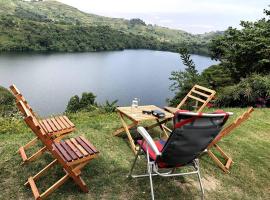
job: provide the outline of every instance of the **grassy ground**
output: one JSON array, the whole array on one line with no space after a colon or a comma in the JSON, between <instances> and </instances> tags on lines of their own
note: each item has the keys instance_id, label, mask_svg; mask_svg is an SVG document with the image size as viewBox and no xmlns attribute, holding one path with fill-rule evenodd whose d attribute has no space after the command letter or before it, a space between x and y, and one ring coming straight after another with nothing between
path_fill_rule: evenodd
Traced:
<instances>
[{"instance_id":1,"label":"grassy ground","mask_svg":"<svg viewBox=\"0 0 270 200\"><path fill-rule=\"evenodd\" d=\"M90 192L86 194L81 192L75 184L70 180L51 195L47 199L65 199L69 200L76 199L150 199L150 191L148 178L136 179L130 179L126 178L134 157L125 137L113 137L111 133L121 125L116 114L101 114L97 115L89 113L80 113L69 116L77 126L77 131L72 135L83 135L91 141L101 152L100 157L92 162L84 168L83 177L89 187ZM206 154L201 159L202 175L206 191L206 199L269 199L270 195L270 157L269 153L270 145L270 118L269 109L256 109L250 120L237 129L229 136L221 141L220 145L232 156L235 163L232 167L230 174L225 174L218 168L213 163ZM25 166L20 166L21 158L16 152L19 146L23 145L33 137L31 130L27 129L22 120L12 120L0 118L0 186L1 190L0 195L0 199L33 199L31 190L23 185L27 178L37 172L53 159L47 154L38 160ZM154 186L156 199L199 199L199 192L197 183L195 177L183 178L180 177L167 179L154 177ZM46 175L37 182L37 185L41 191L45 189L64 174L60 167L55 167ZM136 172L140 170L144 171L145 165L144 159L140 159ZM226 109L234 112L235 114L232 119L240 115L245 109Z\"/></svg>"}]
</instances>

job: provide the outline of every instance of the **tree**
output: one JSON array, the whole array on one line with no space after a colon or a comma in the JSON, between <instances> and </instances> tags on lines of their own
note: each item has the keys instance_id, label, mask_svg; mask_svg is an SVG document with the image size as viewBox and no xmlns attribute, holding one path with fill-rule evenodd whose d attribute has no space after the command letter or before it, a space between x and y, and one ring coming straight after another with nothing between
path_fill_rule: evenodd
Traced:
<instances>
[{"instance_id":1,"label":"tree","mask_svg":"<svg viewBox=\"0 0 270 200\"><path fill-rule=\"evenodd\" d=\"M178 70L180 71L173 71L171 74L170 80L174 82L172 84L170 87L171 91L175 91L175 96L174 98L170 100L170 104L175 106L175 105L179 103L179 99L182 99L188 92L193 86L193 85L198 83L200 78L200 76L193 61L190 57L190 55L187 50L186 48L181 48L179 51L181 60L186 67L184 71Z\"/></svg>"},{"instance_id":2,"label":"tree","mask_svg":"<svg viewBox=\"0 0 270 200\"><path fill-rule=\"evenodd\" d=\"M212 40L210 47L212 54L212 58L217 59L221 61L221 65L229 70L235 83L237 83L243 78L247 77L253 73L257 73L264 74L270 72L270 20L269 18L270 14L270 10L265 10L266 18L263 18L255 22L249 22L241 21L240 25L243 27L240 30L230 27L225 31L223 35L219 36Z\"/></svg>"}]
</instances>

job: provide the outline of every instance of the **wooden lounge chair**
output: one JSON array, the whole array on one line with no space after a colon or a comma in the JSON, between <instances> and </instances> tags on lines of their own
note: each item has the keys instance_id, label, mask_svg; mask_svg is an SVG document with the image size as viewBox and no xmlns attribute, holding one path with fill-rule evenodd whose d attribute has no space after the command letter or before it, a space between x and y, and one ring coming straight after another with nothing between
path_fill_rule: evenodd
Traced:
<instances>
[{"instance_id":1,"label":"wooden lounge chair","mask_svg":"<svg viewBox=\"0 0 270 200\"><path fill-rule=\"evenodd\" d=\"M251 113L254 111L253 107L250 107L250 108L234 121L229 125L225 127L213 141L208 145L207 150L208 155L212 158L215 163L226 173L229 173L229 169L232 163L233 163L232 158L227 155L221 147L216 144L224 137L229 134L236 128L239 126L250 117ZM221 160L216 156L212 150L214 148L215 148L225 160L225 164L224 165Z\"/></svg>"},{"instance_id":2,"label":"wooden lounge chair","mask_svg":"<svg viewBox=\"0 0 270 200\"><path fill-rule=\"evenodd\" d=\"M229 117L230 113L212 114L188 112L179 112L175 114L175 121L177 121L171 134L167 141L159 140L154 141L144 127L138 127L138 131L144 139L137 141L140 146L139 150L132 165L129 175L134 178L145 177L149 177L150 181L150 184L152 200L154 200L154 191L152 177L156 176L167 177L190 175L197 175L199 182L202 195L202 200L204 195L203 185L201 180L199 164L199 156L203 151L218 134ZM136 175L132 173L138 157L141 152L146 156L147 165L146 174ZM191 169L184 172L176 172L176 168L184 168Z\"/></svg>"},{"instance_id":3,"label":"wooden lounge chair","mask_svg":"<svg viewBox=\"0 0 270 200\"><path fill-rule=\"evenodd\" d=\"M165 107L163 108L169 112L174 113L178 110L183 108L182 107L190 101L195 101L195 110L198 112L202 112L202 111L205 107L212 99L216 93L215 91L202 86L196 85L194 85L194 86L185 97L177 106L178 107ZM201 104L200 106L198 105Z\"/></svg>"},{"instance_id":4,"label":"wooden lounge chair","mask_svg":"<svg viewBox=\"0 0 270 200\"><path fill-rule=\"evenodd\" d=\"M54 160L34 176L28 178L28 181L24 184L30 186L34 196L34 198L39 200L43 199L63 184L70 178L78 185L83 192L88 192L88 188L83 180L80 176L82 168L91 160L97 157L98 153L99 153L93 145L83 137L72 138L64 141L57 142L52 139L32 114L25 106L25 104L21 101L17 102L17 104L20 110L25 110L26 116L24 119L26 123L37 136L45 146L46 150L50 152L54 158ZM40 194L36 185L35 182L52 167L57 163L59 163L62 167L65 175L50 187L44 192Z\"/></svg>"},{"instance_id":5,"label":"wooden lounge chair","mask_svg":"<svg viewBox=\"0 0 270 200\"><path fill-rule=\"evenodd\" d=\"M19 109L25 118L27 114L26 110L28 110L34 118L38 121L40 125L52 139L58 141L65 136L65 135L70 133L75 130L75 125L65 116L58 116L45 119L40 119L40 120L31 107L20 92L15 85L10 85L10 89L15 97L17 102L21 101L24 105L26 109L23 109L19 108ZM40 138L36 137L33 139L25 145L19 148L19 152L22 158L24 163L31 161L32 161L40 156L44 151L44 147L42 148L31 156L27 157L25 151L26 150L33 146L39 139Z\"/></svg>"}]
</instances>

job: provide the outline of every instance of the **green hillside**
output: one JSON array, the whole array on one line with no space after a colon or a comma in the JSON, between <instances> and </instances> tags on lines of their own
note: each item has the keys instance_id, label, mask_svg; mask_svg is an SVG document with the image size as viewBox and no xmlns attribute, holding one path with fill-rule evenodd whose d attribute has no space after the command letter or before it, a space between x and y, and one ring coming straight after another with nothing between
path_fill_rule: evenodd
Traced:
<instances>
[{"instance_id":1,"label":"green hillside","mask_svg":"<svg viewBox=\"0 0 270 200\"><path fill-rule=\"evenodd\" d=\"M183 45L187 46L192 53L204 54L208 54L208 44L210 40L216 33L201 35L193 35L183 31L171 29L154 25L146 25L142 20L138 19L127 20L123 19L103 17L96 15L84 13L75 8L56 1L26 2L19 0L0 0L0 51L99 51L103 50L136 49L142 48L149 49L175 51Z\"/></svg>"}]
</instances>

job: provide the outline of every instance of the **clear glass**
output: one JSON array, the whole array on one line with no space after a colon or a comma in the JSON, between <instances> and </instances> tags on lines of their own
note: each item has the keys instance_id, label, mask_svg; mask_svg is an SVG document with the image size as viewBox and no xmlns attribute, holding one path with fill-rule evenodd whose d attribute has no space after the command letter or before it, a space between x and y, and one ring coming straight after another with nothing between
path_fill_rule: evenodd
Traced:
<instances>
[{"instance_id":1,"label":"clear glass","mask_svg":"<svg viewBox=\"0 0 270 200\"><path fill-rule=\"evenodd\" d=\"M132 101L131 110L131 112L135 112L138 108L139 104L139 99L138 98L134 98Z\"/></svg>"}]
</instances>

